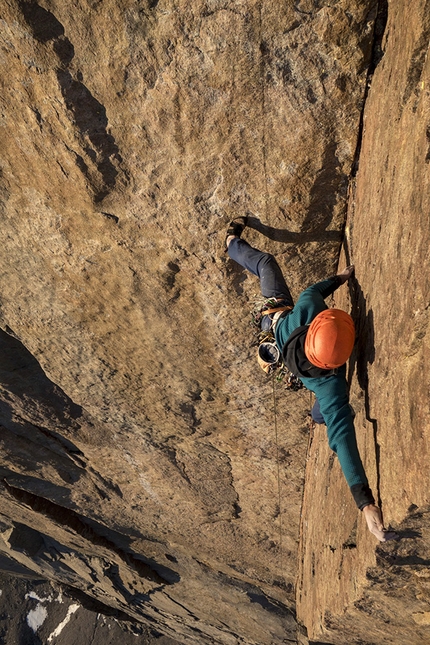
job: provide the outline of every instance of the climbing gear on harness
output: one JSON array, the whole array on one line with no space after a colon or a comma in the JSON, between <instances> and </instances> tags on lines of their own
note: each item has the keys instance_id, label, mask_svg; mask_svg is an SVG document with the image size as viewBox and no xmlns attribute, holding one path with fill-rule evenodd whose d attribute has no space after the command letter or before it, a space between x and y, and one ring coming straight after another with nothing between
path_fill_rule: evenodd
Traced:
<instances>
[{"instance_id":1,"label":"climbing gear on harness","mask_svg":"<svg viewBox=\"0 0 430 645\"><path fill-rule=\"evenodd\" d=\"M286 300L278 300L275 298L269 298L271 299L257 301L251 314L253 325L264 331L270 331L273 327L273 323L275 322L282 316L293 309L293 307L285 304Z\"/></svg>"},{"instance_id":2,"label":"climbing gear on harness","mask_svg":"<svg viewBox=\"0 0 430 645\"><path fill-rule=\"evenodd\" d=\"M276 380L283 383L286 389L293 391L297 391L303 387L301 380L289 370L282 360L281 352L276 344L275 339L271 330L265 332L261 331L258 337L257 359L258 363L265 373L269 375L273 375Z\"/></svg>"},{"instance_id":3,"label":"climbing gear on harness","mask_svg":"<svg viewBox=\"0 0 430 645\"><path fill-rule=\"evenodd\" d=\"M257 355L257 359L260 366L268 375L275 370L278 365L280 361L281 355L276 343L272 342L262 342L258 348Z\"/></svg>"},{"instance_id":4,"label":"climbing gear on harness","mask_svg":"<svg viewBox=\"0 0 430 645\"><path fill-rule=\"evenodd\" d=\"M247 225L248 221L248 216L239 216L230 222L229 226L226 233L225 242L225 247L224 251L227 252L228 249L227 244L227 240L229 236L235 236L240 238L242 234L244 229Z\"/></svg>"},{"instance_id":5,"label":"climbing gear on harness","mask_svg":"<svg viewBox=\"0 0 430 645\"><path fill-rule=\"evenodd\" d=\"M294 308L291 306L280 306L282 307L277 307L269 309L267 309L262 312L264 315L268 315L274 313L293 310L292 309Z\"/></svg>"},{"instance_id":6,"label":"climbing gear on harness","mask_svg":"<svg viewBox=\"0 0 430 645\"><path fill-rule=\"evenodd\" d=\"M287 389L294 391L300 390L303 386L302 382L283 364L281 353L276 343L274 335L275 328L278 320L288 314L293 308L292 306L283 304L286 301L280 301L273 298L263 301L257 301L252 314L252 324L259 329L256 334L257 338L253 345L257 345L257 362L266 374L273 374L277 381L282 381Z\"/></svg>"},{"instance_id":7,"label":"climbing gear on harness","mask_svg":"<svg viewBox=\"0 0 430 645\"><path fill-rule=\"evenodd\" d=\"M301 380L284 366L284 374L285 372L284 382L285 388L293 391L297 391L303 388L304 386Z\"/></svg>"},{"instance_id":8,"label":"climbing gear on harness","mask_svg":"<svg viewBox=\"0 0 430 645\"><path fill-rule=\"evenodd\" d=\"M311 323L307 332L304 347L305 354L309 361L315 366L324 370L337 368L344 364L348 359L352 352L355 340L355 330L354 323L350 315L342 310L333 308L325 310L316 316Z\"/></svg>"}]
</instances>

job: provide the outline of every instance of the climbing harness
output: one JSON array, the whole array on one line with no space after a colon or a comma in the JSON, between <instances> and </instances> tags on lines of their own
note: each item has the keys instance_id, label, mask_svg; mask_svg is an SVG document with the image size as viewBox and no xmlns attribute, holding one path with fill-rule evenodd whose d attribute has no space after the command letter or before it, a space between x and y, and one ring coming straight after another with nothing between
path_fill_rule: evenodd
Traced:
<instances>
[{"instance_id":1,"label":"climbing harness","mask_svg":"<svg viewBox=\"0 0 430 645\"><path fill-rule=\"evenodd\" d=\"M253 325L258 328L267 331L272 328L274 323L276 323L280 315L284 312L291 311L293 307L289 305L282 305L281 303L286 301L280 301L273 298L266 300L256 300L254 307L251 313ZM273 314L279 314L274 316Z\"/></svg>"},{"instance_id":2,"label":"climbing harness","mask_svg":"<svg viewBox=\"0 0 430 645\"><path fill-rule=\"evenodd\" d=\"M269 375L274 375L277 381L282 381L287 389L294 391L300 390L303 386L302 382L287 368L283 361L281 353L276 343L274 333L278 320L292 310L291 305L282 305L275 299L270 299L262 302L258 300L252 313L252 323L257 328L256 335L256 339L251 345L257 345L257 359L258 363L265 373Z\"/></svg>"}]
</instances>

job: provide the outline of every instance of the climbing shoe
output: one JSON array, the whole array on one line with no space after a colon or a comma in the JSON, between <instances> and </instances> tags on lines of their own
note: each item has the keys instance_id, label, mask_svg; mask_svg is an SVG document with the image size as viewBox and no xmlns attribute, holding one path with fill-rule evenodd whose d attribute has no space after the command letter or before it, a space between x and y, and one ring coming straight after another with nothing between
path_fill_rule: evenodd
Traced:
<instances>
[{"instance_id":1,"label":"climbing shoe","mask_svg":"<svg viewBox=\"0 0 430 645\"><path fill-rule=\"evenodd\" d=\"M247 216L239 216L230 222L229 226L226 233L225 242L224 247L225 245L224 251L227 252L227 240L229 236L235 236L240 238L243 231L246 226L247 226L248 218Z\"/></svg>"}]
</instances>

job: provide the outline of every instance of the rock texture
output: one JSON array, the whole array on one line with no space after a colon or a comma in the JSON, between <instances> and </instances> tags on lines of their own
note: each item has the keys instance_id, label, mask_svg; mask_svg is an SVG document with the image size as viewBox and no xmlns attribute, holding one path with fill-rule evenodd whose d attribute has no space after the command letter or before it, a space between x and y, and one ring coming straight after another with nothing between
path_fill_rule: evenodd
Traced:
<instances>
[{"instance_id":1,"label":"rock texture","mask_svg":"<svg viewBox=\"0 0 430 645\"><path fill-rule=\"evenodd\" d=\"M75 599L68 597L57 585L39 580L33 580L1 573L0 578L0 636L3 643L12 643L21 645L39 645L53 643L57 645L116 645L120 642L124 645L148 645L154 643L158 645L177 645L177 641L173 641L167 637L151 635L151 630L139 623L121 620L112 616L86 609ZM21 573L16 569L15 574Z\"/></svg>"},{"instance_id":2,"label":"rock texture","mask_svg":"<svg viewBox=\"0 0 430 645\"><path fill-rule=\"evenodd\" d=\"M355 262L356 274L348 295L340 293L340 306L350 307L358 326L359 337L349 370L357 433L371 483L382 505L385 522L397 529L403 540L375 547L360 517L351 508L337 463L329 455L322 427L317 429L311 445L307 466L298 587L298 617L306 626L310 639L343 645L345 630L351 643L423 645L430 642L429 553L430 525L427 474L429 470L429 323L430 287L426 268L429 243L430 130L430 62L428 56L430 32L430 2L417 1L407 5L394 1L388 3L388 14L379 62L374 73L364 113L363 133L358 172L351 186L344 262Z\"/></svg>"},{"instance_id":3,"label":"rock texture","mask_svg":"<svg viewBox=\"0 0 430 645\"><path fill-rule=\"evenodd\" d=\"M404 473L403 455L420 470L408 441L394 445L392 428L403 438L405 419L414 426L421 458L425 460L425 412L415 395L425 384L418 376L426 327L426 283L404 295L403 283L416 284L415 263L425 246L428 230L423 192L415 188L428 180L428 103L427 69L428 5L415 0L406 20L396 2L389 5L388 37L367 98L359 171L353 183L361 119L381 2L302 0L282 6L264 1L98 0L2 0L0 41L1 91L0 141L2 229L0 334L1 444L0 549L9 565L60 585L87 609L127 618L182 643L275 644L296 640L295 585L305 457L308 441L306 418L310 395L275 388L277 434L272 386L256 365L249 314L259 286L223 254L224 228L233 215L249 213L248 241L273 252L287 273L294 296L306 285L336 271L350 188L349 245L360 281L351 306L386 340L383 352L370 353L373 336L367 335L366 362L350 369L356 399L361 401L366 460L372 473L375 427L365 416L378 421L378 489L393 523L405 523L411 502L421 514L426 493L408 473L405 496L392 487L394 468ZM324 577L317 586L301 566L298 588L298 619L313 639L355 616L340 612ZM345 608L367 593L366 570L375 566L375 544L364 534L359 548L347 550L361 580L354 592L343 582ZM321 561L321 522L314 520L316 498L305 498L300 552ZM351 526L358 517L333 465L333 485L320 504L329 505L339 486ZM410 406L401 407L405 371L399 362L391 372L390 355L404 346ZM401 247L410 231L407 253L396 263L397 238ZM383 226L391 254L376 249ZM386 333L386 311L399 323ZM394 167L401 179L395 194L391 177ZM312 587L319 606L306 603ZM425 612L420 604L416 619L425 625ZM326 462L317 461L318 473L326 472ZM409 52L397 71L402 50ZM334 517L338 537L343 525ZM408 23L406 38L398 25Z\"/></svg>"}]
</instances>

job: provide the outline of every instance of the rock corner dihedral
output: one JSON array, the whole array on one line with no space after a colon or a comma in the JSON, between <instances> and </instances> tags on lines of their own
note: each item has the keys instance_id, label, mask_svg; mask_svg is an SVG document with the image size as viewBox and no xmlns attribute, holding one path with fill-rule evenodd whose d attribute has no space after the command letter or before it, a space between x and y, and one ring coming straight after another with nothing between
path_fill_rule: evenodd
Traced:
<instances>
[{"instance_id":1,"label":"rock corner dihedral","mask_svg":"<svg viewBox=\"0 0 430 645\"><path fill-rule=\"evenodd\" d=\"M411 503L425 516L423 472L428 472L426 439L428 284L422 270L428 251L428 196L418 188L428 185L428 4L423 0L389 2L388 20L370 90L366 91L378 6L372 1L270 3L256 2L93 0L3 1L0 34L0 158L1 255L0 264L0 414L1 432L0 551L19 569L74 591L73 602L116 613L182 644L276 645L296 638L296 612L312 640L333 640L347 629L357 639L382 643L384 617L370 606L366 594L370 584L375 604L386 596L371 575L376 561L334 462L314 434L308 458L321 477L303 486L308 434L309 393L289 393L278 383L279 457L267 403L272 394L270 381L256 364L248 313L258 285L239 268L232 268L222 250L227 223L247 215L247 241L275 254L296 298L302 288L336 272L340 251L342 266L354 262L359 280L339 308L350 311L362 332L361 360L352 355L348 374L366 468L392 522L407 530ZM407 645L410 633L425 639L425 586L415 566L405 585L419 579L423 598L412 601L405 626L399 625L402 598L382 606ZM327 518L333 499L341 500L348 535L329 519L321 531L320 516ZM425 562L426 528L412 544ZM406 573L411 563L400 545L392 549ZM282 509L276 498L279 465ZM377 558L389 557L392 547L383 547ZM348 202L348 241L343 237ZM360 157L354 167L361 123Z\"/></svg>"}]
</instances>

